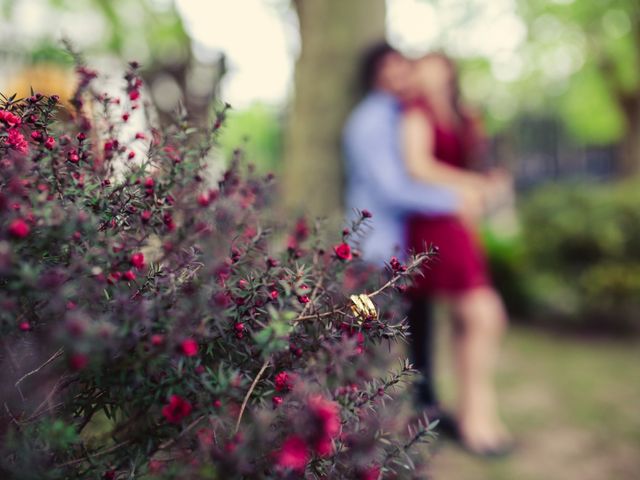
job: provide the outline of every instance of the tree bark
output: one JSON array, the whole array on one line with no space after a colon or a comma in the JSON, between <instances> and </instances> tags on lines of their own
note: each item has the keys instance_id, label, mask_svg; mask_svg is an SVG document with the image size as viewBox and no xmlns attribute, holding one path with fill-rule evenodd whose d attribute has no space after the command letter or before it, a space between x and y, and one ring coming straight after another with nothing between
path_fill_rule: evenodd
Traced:
<instances>
[{"instance_id":1,"label":"tree bark","mask_svg":"<svg viewBox=\"0 0 640 480\"><path fill-rule=\"evenodd\" d=\"M295 98L289 115L285 138L285 154L282 191L284 203L289 211L307 211L314 215L332 216L341 213L343 182L340 137L345 118L357 99L357 89L355 80L359 58L363 49L371 43L384 38L385 13L384 0L295 0L294 4L299 15L302 45L301 54L296 65L295 88Z\"/></svg>"},{"instance_id":2,"label":"tree bark","mask_svg":"<svg viewBox=\"0 0 640 480\"><path fill-rule=\"evenodd\" d=\"M619 169L619 174L623 177L640 174L640 93L633 95L629 95L621 99L620 104L625 117L626 123L625 133L621 141L621 151Z\"/></svg>"}]
</instances>

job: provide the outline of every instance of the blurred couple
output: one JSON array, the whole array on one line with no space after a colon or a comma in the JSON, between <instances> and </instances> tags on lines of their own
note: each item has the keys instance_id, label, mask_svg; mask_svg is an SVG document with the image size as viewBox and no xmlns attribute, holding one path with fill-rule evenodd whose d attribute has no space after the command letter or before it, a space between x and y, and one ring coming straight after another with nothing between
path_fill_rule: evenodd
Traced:
<instances>
[{"instance_id":1,"label":"blurred couple","mask_svg":"<svg viewBox=\"0 0 640 480\"><path fill-rule=\"evenodd\" d=\"M499 417L493 378L501 339L507 325L507 316L501 299L490 281L484 252L479 242L477 225L481 217L511 196L512 184L510 176L500 171L478 172L476 162L483 145L479 125L461 103L457 72L452 60L441 54L429 54L417 60L409 60L385 43L372 47L362 58L361 79L366 95L353 111L345 126L344 141L347 175L346 202L351 209L367 209L373 213L373 231L361 244L365 260L381 265L404 251L422 252L430 245L438 246L438 257L424 267L424 276L417 278L414 286L408 293L413 365L423 373L417 387L418 400L431 420L441 419L441 430L452 434L471 452L484 456L501 455L511 447L511 439ZM440 407L433 384L431 307L434 301L447 303L454 325L454 350L458 388L458 405L454 416L446 415Z\"/></svg>"}]
</instances>

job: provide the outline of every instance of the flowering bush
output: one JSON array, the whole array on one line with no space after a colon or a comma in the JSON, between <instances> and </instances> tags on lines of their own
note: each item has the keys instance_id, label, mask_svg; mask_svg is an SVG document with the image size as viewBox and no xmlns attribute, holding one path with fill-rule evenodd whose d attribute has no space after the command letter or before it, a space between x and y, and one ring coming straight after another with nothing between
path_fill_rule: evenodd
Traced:
<instances>
[{"instance_id":1,"label":"flowering bush","mask_svg":"<svg viewBox=\"0 0 640 480\"><path fill-rule=\"evenodd\" d=\"M142 108L137 64L132 64L125 77L125 96L119 99L95 92L95 72L81 65L79 87L65 121L57 120L59 99L35 94L27 99L3 98L0 104L0 305L2 407L0 472L3 478L61 479L189 478L200 479L263 478L414 478L416 465L411 447L433 435L426 419L401 419L393 390L413 373L405 361L389 372L377 346L404 338L407 329L394 312L392 290L404 288L409 276L427 256L414 257L406 266L394 259L385 275L374 275L358 262L357 239L371 215L365 211L343 234L337 245L322 245L316 226L300 219L290 231L268 213L270 176L263 178L241 163L239 152L213 188L204 181L203 168L227 109L218 111L209 129L195 129L182 117L170 128L128 135L122 128L134 110ZM133 147L144 148L143 159Z\"/></svg>"}]
</instances>

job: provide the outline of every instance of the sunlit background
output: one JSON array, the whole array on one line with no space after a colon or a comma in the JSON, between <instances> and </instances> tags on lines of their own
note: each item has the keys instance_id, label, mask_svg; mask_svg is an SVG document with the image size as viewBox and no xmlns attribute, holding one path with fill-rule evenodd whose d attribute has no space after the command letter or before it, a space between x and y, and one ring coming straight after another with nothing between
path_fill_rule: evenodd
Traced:
<instances>
[{"instance_id":1,"label":"sunlit background","mask_svg":"<svg viewBox=\"0 0 640 480\"><path fill-rule=\"evenodd\" d=\"M516 325L509 334L499 380L505 415L520 445L511 459L486 463L448 446L433 457L435 479L633 479L640 470L640 343L640 183L635 177L640 168L640 3L636 0L388 0L327 0L324 10L313 0L0 0L0 92L26 95L32 85L38 91L68 96L74 84L72 59L61 43L66 38L94 67L106 74L104 89L116 89L126 61L142 62L146 87L143 95L163 122L180 106L186 108L197 121L206 122L212 107L226 101L234 107L220 139L219 160L241 145L247 158L264 171L277 171L283 178L280 194L317 211L339 205L341 182L339 134L345 115L358 99L347 79L365 35L383 37L410 57L442 49L459 62L464 97L481 113L491 142L491 162L512 170L519 190L519 227L507 230L487 224L484 235L495 280L505 297ZM443 360L441 380L445 398L451 398L449 365Z\"/></svg>"}]
</instances>

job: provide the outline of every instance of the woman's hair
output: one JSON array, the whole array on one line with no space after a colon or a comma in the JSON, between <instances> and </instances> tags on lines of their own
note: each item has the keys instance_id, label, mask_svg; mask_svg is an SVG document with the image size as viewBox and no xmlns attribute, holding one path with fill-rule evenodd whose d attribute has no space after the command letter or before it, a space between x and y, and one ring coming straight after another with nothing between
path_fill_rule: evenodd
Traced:
<instances>
[{"instance_id":1,"label":"woman's hair","mask_svg":"<svg viewBox=\"0 0 640 480\"><path fill-rule=\"evenodd\" d=\"M456 115L457 115L459 120L464 120L465 116L464 109L462 105L461 92L459 78L459 71L455 62L447 55L443 52L437 51L426 54L418 60L420 61L437 60L443 61L450 71L452 76L451 94L449 100Z\"/></svg>"},{"instance_id":2,"label":"woman's hair","mask_svg":"<svg viewBox=\"0 0 640 480\"><path fill-rule=\"evenodd\" d=\"M361 56L359 72L359 84L363 93L369 92L374 86L379 69L382 62L386 56L393 53L397 53L398 52L385 41L381 41L372 45L365 50Z\"/></svg>"}]
</instances>

